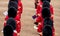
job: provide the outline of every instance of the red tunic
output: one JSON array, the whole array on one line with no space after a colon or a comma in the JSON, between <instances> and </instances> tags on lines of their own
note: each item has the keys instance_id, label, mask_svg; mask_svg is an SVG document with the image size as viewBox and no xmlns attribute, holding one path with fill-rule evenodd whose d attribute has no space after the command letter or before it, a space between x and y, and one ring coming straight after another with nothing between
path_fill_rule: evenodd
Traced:
<instances>
[{"instance_id":1,"label":"red tunic","mask_svg":"<svg viewBox=\"0 0 60 36\"><path fill-rule=\"evenodd\" d=\"M21 16L21 15L23 11L23 6L21 1L18 1L18 8L17 15L19 15L21 19Z\"/></svg>"},{"instance_id":2,"label":"red tunic","mask_svg":"<svg viewBox=\"0 0 60 36\"><path fill-rule=\"evenodd\" d=\"M13 36L17 36L17 33L13 33Z\"/></svg>"},{"instance_id":3,"label":"red tunic","mask_svg":"<svg viewBox=\"0 0 60 36\"><path fill-rule=\"evenodd\" d=\"M41 13L42 7L42 2L39 2L37 6L36 15L39 16L38 14Z\"/></svg>"}]
</instances>

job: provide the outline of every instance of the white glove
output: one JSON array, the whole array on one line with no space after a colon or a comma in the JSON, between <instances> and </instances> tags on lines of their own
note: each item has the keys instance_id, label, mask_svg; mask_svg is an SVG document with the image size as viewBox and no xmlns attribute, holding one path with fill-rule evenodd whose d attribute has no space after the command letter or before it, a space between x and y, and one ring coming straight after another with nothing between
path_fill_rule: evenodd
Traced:
<instances>
[{"instance_id":1,"label":"white glove","mask_svg":"<svg viewBox=\"0 0 60 36\"><path fill-rule=\"evenodd\" d=\"M2 13L6 16L8 15L8 12L6 11Z\"/></svg>"}]
</instances>

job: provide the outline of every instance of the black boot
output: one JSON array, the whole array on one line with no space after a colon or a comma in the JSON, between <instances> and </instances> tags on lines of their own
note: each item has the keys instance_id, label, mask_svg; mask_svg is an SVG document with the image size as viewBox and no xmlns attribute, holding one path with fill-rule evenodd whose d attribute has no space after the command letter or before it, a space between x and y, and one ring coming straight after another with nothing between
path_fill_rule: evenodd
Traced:
<instances>
[{"instance_id":1,"label":"black boot","mask_svg":"<svg viewBox=\"0 0 60 36\"><path fill-rule=\"evenodd\" d=\"M37 9L37 6L38 2L36 2L35 5L35 9Z\"/></svg>"},{"instance_id":2,"label":"black boot","mask_svg":"<svg viewBox=\"0 0 60 36\"><path fill-rule=\"evenodd\" d=\"M38 22L34 22L34 24L38 26Z\"/></svg>"}]
</instances>

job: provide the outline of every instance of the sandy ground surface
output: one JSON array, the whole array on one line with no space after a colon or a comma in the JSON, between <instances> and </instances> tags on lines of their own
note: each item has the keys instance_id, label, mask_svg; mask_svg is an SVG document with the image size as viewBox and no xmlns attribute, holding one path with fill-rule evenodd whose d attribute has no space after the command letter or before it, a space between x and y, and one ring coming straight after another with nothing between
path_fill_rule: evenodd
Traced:
<instances>
[{"instance_id":1,"label":"sandy ground surface","mask_svg":"<svg viewBox=\"0 0 60 36\"><path fill-rule=\"evenodd\" d=\"M21 26L22 24L21 31L20 35L23 36L39 36L37 32L33 27L34 26L33 23L34 22L32 18L31 19L32 14L33 16L35 12L34 5L34 0L22 0L23 6L24 7L21 20L22 22ZM56 31L56 36L59 36L60 32L60 0L52 0L52 2L51 2L54 8L54 13L55 11L54 18L54 24ZM0 0L0 36L3 36L2 32L1 32L3 28L3 24L5 16L4 17L3 12L7 10L8 0Z\"/></svg>"}]
</instances>

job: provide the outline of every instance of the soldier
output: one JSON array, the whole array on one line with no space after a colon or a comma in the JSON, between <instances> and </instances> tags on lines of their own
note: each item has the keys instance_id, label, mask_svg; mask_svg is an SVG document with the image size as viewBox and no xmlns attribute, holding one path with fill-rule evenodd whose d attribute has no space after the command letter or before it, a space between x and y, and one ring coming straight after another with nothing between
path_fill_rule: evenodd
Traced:
<instances>
[{"instance_id":1,"label":"soldier","mask_svg":"<svg viewBox=\"0 0 60 36\"><path fill-rule=\"evenodd\" d=\"M38 27L39 29L37 31L39 31L39 34L42 35L43 34L43 36L46 34L47 35L50 34L51 36L54 36L55 35L55 29L54 28L53 20L51 20L51 18L48 17L44 18L44 20L42 22L41 25L39 25L39 27ZM49 27L51 28L51 30L50 29L47 29ZM49 31L48 30L49 30ZM50 31L50 32L49 31ZM47 32L47 33L46 33ZM49 33L48 33L49 32Z\"/></svg>"},{"instance_id":2,"label":"soldier","mask_svg":"<svg viewBox=\"0 0 60 36\"><path fill-rule=\"evenodd\" d=\"M11 35L11 36L17 36L17 33L16 33L17 31L16 31L16 21L14 20L14 18L9 18L6 23L6 26L4 26L4 32L3 32L5 35L4 36L6 35L6 36L10 36ZM13 32L12 31L13 31ZM10 34L10 35L9 35ZM11 34L12 34L12 35Z\"/></svg>"}]
</instances>

